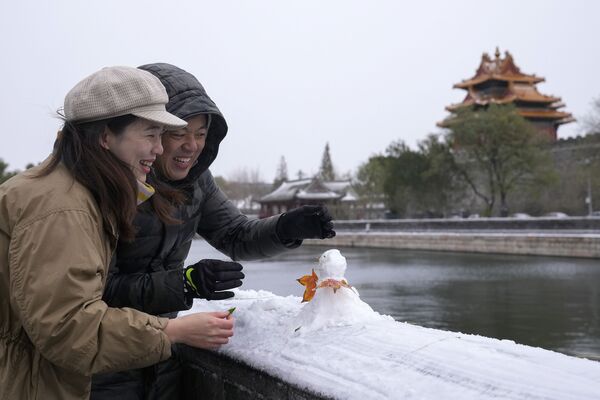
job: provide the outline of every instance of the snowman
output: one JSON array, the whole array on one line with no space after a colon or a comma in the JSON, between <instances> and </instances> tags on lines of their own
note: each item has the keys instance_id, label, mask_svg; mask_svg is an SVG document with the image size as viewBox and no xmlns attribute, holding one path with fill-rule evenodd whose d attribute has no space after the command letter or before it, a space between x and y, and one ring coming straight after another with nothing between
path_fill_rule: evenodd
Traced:
<instances>
[{"instance_id":1,"label":"snowman","mask_svg":"<svg viewBox=\"0 0 600 400\"><path fill-rule=\"evenodd\" d=\"M301 302L305 303L294 321L295 331L307 331L326 327L351 325L372 320L374 318L382 318L379 314L373 311L371 307L360 299L358 291L349 285L344 276L347 266L346 258L336 249L326 250L320 257L317 268L312 270L312 274L304 276L297 280L306 288Z\"/></svg>"},{"instance_id":2,"label":"snowman","mask_svg":"<svg viewBox=\"0 0 600 400\"><path fill-rule=\"evenodd\" d=\"M344 277L345 270L347 265L345 257L341 255L340 251L336 249L332 249L325 252L320 256L317 269L319 275L313 270L311 275L306 275L298 279L299 283L306 287L302 302L308 302L314 297L317 289L324 288L331 288L335 294L339 288L353 289L347 282ZM322 278L318 279L320 275Z\"/></svg>"}]
</instances>

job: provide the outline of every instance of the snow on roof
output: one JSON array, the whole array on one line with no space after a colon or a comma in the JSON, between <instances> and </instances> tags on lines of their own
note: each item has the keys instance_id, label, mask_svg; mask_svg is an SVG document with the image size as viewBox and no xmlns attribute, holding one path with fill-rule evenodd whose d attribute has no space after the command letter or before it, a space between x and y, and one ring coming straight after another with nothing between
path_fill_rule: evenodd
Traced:
<instances>
[{"instance_id":1,"label":"snow on roof","mask_svg":"<svg viewBox=\"0 0 600 400\"><path fill-rule=\"evenodd\" d=\"M311 179L300 179L302 180L288 181L284 182L276 189L272 192L262 197L259 201L272 201L289 200L293 199L297 191L311 183Z\"/></svg>"},{"instance_id":2,"label":"snow on roof","mask_svg":"<svg viewBox=\"0 0 600 400\"><path fill-rule=\"evenodd\" d=\"M302 190L301 190L297 193L296 197L299 199L305 200L309 199L314 200L332 199L336 199L341 198L339 194L331 191L325 192L309 192Z\"/></svg>"},{"instance_id":3,"label":"snow on roof","mask_svg":"<svg viewBox=\"0 0 600 400\"><path fill-rule=\"evenodd\" d=\"M359 308L357 302L336 308L328 308L328 301L316 302L319 291L311 302L303 304L297 296L281 297L266 291L235 290L235 298L217 302L195 299L193 308L179 315L202 311L222 311L236 306L234 337L218 351L299 386L340 399L389 399L416 398L424 400L443 399L596 399L600 391L600 363L514 343L510 341L420 327L396 321L373 311L363 301ZM324 288L332 299L348 288L341 287L335 295L330 288Z\"/></svg>"},{"instance_id":4,"label":"snow on roof","mask_svg":"<svg viewBox=\"0 0 600 400\"><path fill-rule=\"evenodd\" d=\"M333 191L339 192L347 190L350 186L352 181L348 180L344 180L346 181L327 181L322 183L329 189Z\"/></svg>"},{"instance_id":5,"label":"snow on roof","mask_svg":"<svg viewBox=\"0 0 600 400\"><path fill-rule=\"evenodd\" d=\"M343 202L354 202L358 201L358 196L354 190L350 187L347 191L345 195L341 200Z\"/></svg>"},{"instance_id":6,"label":"snow on roof","mask_svg":"<svg viewBox=\"0 0 600 400\"><path fill-rule=\"evenodd\" d=\"M312 178L308 179L284 182L272 192L262 197L259 201L264 202L288 201L296 198L304 200L313 200L336 199L344 197L351 189L351 181L322 181ZM355 201L357 196L354 193L354 200L350 198L344 201Z\"/></svg>"}]
</instances>

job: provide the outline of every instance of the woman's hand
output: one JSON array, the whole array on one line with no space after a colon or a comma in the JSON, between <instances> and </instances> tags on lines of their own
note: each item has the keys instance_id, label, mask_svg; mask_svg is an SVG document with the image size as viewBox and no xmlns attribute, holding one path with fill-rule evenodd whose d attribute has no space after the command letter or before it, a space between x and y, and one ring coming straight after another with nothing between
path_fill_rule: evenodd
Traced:
<instances>
[{"instance_id":1,"label":"woman's hand","mask_svg":"<svg viewBox=\"0 0 600 400\"><path fill-rule=\"evenodd\" d=\"M234 320L227 311L222 312L204 312L192 314L170 320L164 330L172 343L182 343L194 347L205 349L214 350L218 349L222 345L227 344L233 333Z\"/></svg>"}]
</instances>

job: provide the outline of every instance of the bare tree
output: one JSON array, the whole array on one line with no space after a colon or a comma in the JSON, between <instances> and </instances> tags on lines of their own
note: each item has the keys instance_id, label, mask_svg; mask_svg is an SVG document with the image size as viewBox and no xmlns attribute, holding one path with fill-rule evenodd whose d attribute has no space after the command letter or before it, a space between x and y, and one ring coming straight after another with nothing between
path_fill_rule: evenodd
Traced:
<instances>
[{"instance_id":1,"label":"bare tree","mask_svg":"<svg viewBox=\"0 0 600 400\"><path fill-rule=\"evenodd\" d=\"M468 108L459 111L451 124L447 139L453 149L456 172L486 205L486 215L491 215L498 196L500 201L500 215L504 216L508 214L507 196L521 185L540 184L553 178L548 149L544 137L536 132L528 121L518 114L515 107L511 105L497 105L493 104L485 108L476 109Z\"/></svg>"},{"instance_id":2,"label":"bare tree","mask_svg":"<svg viewBox=\"0 0 600 400\"><path fill-rule=\"evenodd\" d=\"M263 182L259 169L238 168L228 176L226 188L222 188L229 198L237 203L240 208L247 209L251 207L252 202L269 192L272 187L268 184Z\"/></svg>"},{"instance_id":3,"label":"bare tree","mask_svg":"<svg viewBox=\"0 0 600 400\"><path fill-rule=\"evenodd\" d=\"M581 125L584 133L600 133L600 96L592 101L592 110L584 117L583 117Z\"/></svg>"}]
</instances>

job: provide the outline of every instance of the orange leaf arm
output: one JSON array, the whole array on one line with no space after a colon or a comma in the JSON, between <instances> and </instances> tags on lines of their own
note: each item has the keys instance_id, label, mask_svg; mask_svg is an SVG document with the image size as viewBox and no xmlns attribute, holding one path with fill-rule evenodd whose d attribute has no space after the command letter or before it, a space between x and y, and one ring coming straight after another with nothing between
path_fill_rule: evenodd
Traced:
<instances>
[{"instance_id":1,"label":"orange leaf arm","mask_svg":"<svg viewBox=\"0 0 600 400\"><path fill-rule=\"evenodd\" d=\"M314 271L312 268L312 275L305 275L298 279L297 280L300 284L306 287L303 296L302 302L306 302L310 301L314 297L316 290L316 284L318 280L318 277Z\"/></svg>"}]
</instances>

